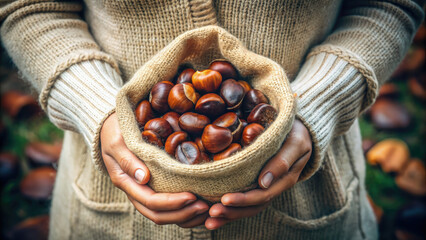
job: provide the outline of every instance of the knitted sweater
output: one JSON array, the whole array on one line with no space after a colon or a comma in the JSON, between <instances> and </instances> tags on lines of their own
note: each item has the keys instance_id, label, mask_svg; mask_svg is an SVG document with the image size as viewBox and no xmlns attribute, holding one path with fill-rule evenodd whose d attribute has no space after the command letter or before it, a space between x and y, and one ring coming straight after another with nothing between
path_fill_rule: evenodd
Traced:
<instances>
[{"instance_id":1,"label":"knitted sweater","mask_svg":"<svg viewBox=\"0 0 426 240\"><path fill-rule=\"evenodd\" d=\"M101 1L87 0L84 4L74 1L23 0L3 6L0 11L1 37L3 44L23 75L40 94L40 103L53 123L66 130L66 136L52 208L51 238L116 238L194 237L199 232L202 236L232 238L253 238L257 236L306 238L317 237L365 237L376 231L371 225L371 211L365 200L363 159L360 152L360 142L356 117L374 102L379 86L387 79L404 55L415 32L423 17L422 4L407 0L377 1L344 1L340 0L320 1L213 1L208 0L166 1ZM177 36L185 31L216 23L241 40L248 49L272 59L282 66L292 81L292 88L298 95L298 116L309 129L314 145L314 153L304 170L305 180L273 201L271 207L255 217L239 221L213 232L200 228L185 231L175 226L155 226L138 214L129 204L124 194L114 188L109 179L93 169L103 169L99 148L99 132L103 122L114 110L116 93L122 84L131 78L140 66ZM115 213L87 232L70 231L92 223L107 212ZM60 208L64 202L70 203L70 209L81 208L80 215ZM351 223L360 226L351 234L349 227ZM358 218L347 218L352 212ZM125 214L125 220L118 221ZM119 227L111 229L114 223Z\"/></svg>"}]
</instances>

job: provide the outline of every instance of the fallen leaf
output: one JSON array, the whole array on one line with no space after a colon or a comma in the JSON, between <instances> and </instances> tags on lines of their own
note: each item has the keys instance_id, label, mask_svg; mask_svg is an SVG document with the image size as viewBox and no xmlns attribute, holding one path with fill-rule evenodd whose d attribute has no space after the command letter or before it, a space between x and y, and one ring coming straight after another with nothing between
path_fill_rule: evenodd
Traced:
<instances>
[{"instance_id":1,"label":"fallen leaf","mask_svg":"<svg viewBox=\"0 0 426 240\"><path fill-rule=\"evenodd\" d=\"M41 110L35 98L30 95L23 94L19 92L15 91L9 91L2 95L1 100L1 107L7 114L13 118L18 119L24 119L32 117L41 112Z\"/></svg>"},{"instance_id":2,"label":"fallen leaf","mask_svg":"<svg viewBox=\"0 0 426 240\"><path fill-rule=\"evenodd\" d=\"M422 196L426 196L426 171L425 166L420 159L413 159L408 162L407 167L396 177L395 181L399 188L414 195Z\"/></svg>"},{"instance_id":3,"label":"fallen leaf","mask_svg":"<svg viewBox=\"0 0 426 240\"><path fill-rule=\"evenodd\" d=\"M49 216L47 215L44 215L40 216L27 219L20 223L16 226L13 229L10 234L10 238L13 240L23 240L27 239L36 240L47 240L49 231Z\"/></svg>"},{"instance_id":4,"label":"fallen leaf","mask_svg":"<svg viewBox=\"0 0 426 240\"><path fill-rule=\"evenodd\" d=\"M371 120L373 124L377 129L386 130L396 130L405 129L409 127L411 122L411 116L405 107L393 101L386 99L379 99L371 108Z\"/></svg>"},{"instance_id":5,"label":"fallen leaf","mask_svg":"<svg viewBox=\"0 0 426 240\"><path fill-rule=\"evenodd\" d=\"M399 91L397 87L394 83L386 83L381 86L379 90L378 99L382 98L393 99L397 98L399 94Z\"/></svg>"},{"instance_id":6,"label":"fallen leaf","mask_svg":"<svg viewBox=\"0 0 426 240\"><path fill-rule=\"evenodd\" d=\"M426 100L426 88L425 84L421 84L417 78L415 77L413 77L408 80L408 85L411 93L416 97L422 100ZM423 74L422 77L426 78L426 74Z\"/></svg>"},{"instance_id":7,"label":"fallen leaf","mask_svg":"<svg viewBox=\"0 0 426 240\"><path fill-rule=\"evenodd\" d=\"M371 165L375 165L379 164L384 172L399 172L403 170L407 163L409 159L410 155L409 150L407 146L403 141L396 139L388 139L382 141L378 143L374 146L368 151L366 156L367 160Z\"/></svg>"}]
</instances>

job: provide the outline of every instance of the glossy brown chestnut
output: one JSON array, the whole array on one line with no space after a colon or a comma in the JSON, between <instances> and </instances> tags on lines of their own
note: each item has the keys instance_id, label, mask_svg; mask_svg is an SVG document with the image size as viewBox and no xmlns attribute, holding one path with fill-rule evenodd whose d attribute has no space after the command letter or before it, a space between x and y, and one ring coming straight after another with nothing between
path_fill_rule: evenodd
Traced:
<instances>
[{"instance_id":1,"label":"glossy brown chestnut","mask_svg":"<svg viewBox=\"0 0 426 240\"><path fill-rule=\"evenodd\" d=\"M168 101L168 97L170 92L173 87L173 83L169 81L164 81L157 83L152 89L149 98L149 102L150 102L153 109L158 112L163 113L168 111L169 110Z\"/></svg>"},{"instance_id":2,"label":"glossy brown chestnut","mask_svg":"<svg viewBox=\"0 0 426 240\"><path fill-rule=\"evenodd\" d=\"M149 143L155 145L159 147L163 147L164 146L162 141L158 134L155 132L151 130L146 130L142 132L142 136L143 140L144 140Z\"/></svg>"},{"instance_id":3,"label":"glossy brown chestnut","mask_svg":"<svg viewBox=\"0 0 426 240\"><path fill-rule=\"evenodd\" d=\"M186 68L188 69L184 69L179 75L176 82L177 84L182 83L192 83L192 76L195 72L195 70L191 68Z\"/></svg>"},{"instance_id":4,"label":"glossy brown chestnut","mask_svg":"<svg viewBox=\"0 0 426 240\"><path fill-rule=\"evenodd\" d=\"M248 91L245 96L242 104L243 108L243 112L248 115L252 111L254 107L261 103L269 103L269 102L265 95L260 91L256 89L251 89L253 90Z\"/></svg>"},{"instance_id":5,"label":"glossy brown chestnut","mask_svg":"<svg viewBox=\"0 0 426 240\"><path fill-rule=\"evenodd\" d=\"M168 97L168 104L172 110L178 112L178 113L182 113L190 111L194 107L196 102L197 102L199 96L195 91L192 84L188 83L185 83L181 84L176 84L170 91L170 93Z\"/></svg>"},{"instance_id":6,"label":"glossy brown chestnut","mask_svg":"<svg viewBox=\"0 0 426 240\"><path fill-rule=\"evenodd\" d=\"M228 148L221 152L216 154L213 156L213 160L216 161L224 159L230 156L240 150L241 150L241 145L237 143L232 143Z\"/></svg>"},{"instance_id":7,"label":"glossy brown chestnut","mask_svg":"<svg viewBox=\"0 0 426 240\"><path fill-rule=\"evenodd\" d=\"M242 142L243 146L247 146L251 144L264 130L264 127L261 125L256 123L252 123L252 124L247 125L244 129L242 136Z\"/></svg>"},{"instance_id":8,"label":"glossy brown chestnut","mask_svg":"<svg viewBox=\"0 0 426 240\"><path fill-rule=\"evenodd\" d=\"M172 135L173 130L171 126L165 119L161 118L156 118L147 122L144 127L144 130L151 130L155 132L162 140L165 140L171 133Z\"/></svg>"},{"instance_id":9,"label":"glossy brown chestnut","mask_svg":"<svg viewBox=\"0 0 426 240\"><path fill-rule=\"evenodd\" d=\"M220 95L225 102L228 108L228 110L232 110L238 108L241 104L243 100L245 93L244 89L238 82L233 79L228 79L222 83L222 85L220 89Z\"/></svg>"},{"instance_id":10,"label":"glossy brown chestnut","mask_svg":"<svg viewBox=\"0 0 426 240\"><path fill-rule=\"evenodd\" d=\"M204 127L210 123L210 119L207 117L203 115L191 112L189 112L182 114L182 115L179 119L179 125L181 129L190 133L190 134L199 135L203 132Z\"/></svg>"},{"instance_id":11,"label":"glossy brown chestnut","mask_svg":"<svg viewBox=\"0 0 426 240\"><path fill-rule=\"evenodd\" d=\"M210 64L209 69L214 70L218 72L222 75L222 79L225 80L232 78L233 79L237 79L238 77L237 71L235 67L230 63L226 61L220 60L216 60L218 61L215 61Z\"/></svg>"},{"instance_id":12,"label":"glossy brown chestnut","mask_svg":"<svg viewBox=\"0 0 426 240\"><path fill-rule=\"evenodd\" d=\"M136 119L140 127L143 127L147 122L155 117L150 103L146 100L140 102L137 107L136 106L135 113Z\"/></svg>"},{"instance_id":13,"label":"glossy brown chestnut","mask_svg":"<svg viewBox=\"0 0 426 240\"><path fill-rule=\"evenodd\" d=\"M165 143L165 151L169 154L173 156L175 155L175 151L177 147L177 146L186 141L188 141L188 135L186 132L180 131L179 132L175 132L170 135L167 139Z\"/></svg>"},{"instance_id":14,"label":"glossy brown chestnut","mask_svg":"<svg viewBox=\"0 0 426 240\"><path fill-rule=\"evenodd\" d=\"M216 119L212 124L221 127L228 128L232 133L233 138L233 142L237 142L240 140L243 129L242 124L240 120L236 114L232 112L229 112L225 114Z\"/></svg>"},{"instance_id":15,"label":"glossy brown chestnut","mask_svg":"<svg viewBox=\"0 0 426 240\"><path fill-rule=\"evenodd\" d=\"M180 115L178 113L174 112L169 112L165 114L161 117L164 119L170 124L174 132L182 131L180 127L179 126L179 119Z\"/></svg>"},{"instance_id":16,"label":"glossy brown chestnut","mask_svg":"<svg viewBox=\"0 0 426 240\"><path fill-rule=\"evenodd\" d=\"M202 142L200 137L199 137L195 139L195 143L196 143L198 147L201 152L206 152L206 150Z\"/></svg>"},{"instance_id":17,"label":"glossy brown chestnut","mask_svg":"<svg viewBox=\"0 0 426 240\"><path fill-rule=\"evenodd\" d=\"M51 166L57 164L58 160L59 160L62 148L62 143L58 142L59 143L36 142L30 142L25 148L25 155L29 161L32 167L45 166Z\"/></svg>"},{"instance_id":18,"label":"glossy brown chestnut","mask_svg":"<svg viewBox=\"0 0 426 240\"><path fill-rule=\"evenodd\" d=\"M247 119L248 123L257 123L261 125L266 128L274 121L277 116L277 112L275 108L268 104L264 103L260 103L253 109Z\"/></svg>"},{"instance_id":19,"label":"glossy brown chestnut","mask_svg":"<svg viewBox=\"0 0 426 240\"><path fill-rule=\"evenodd\" d=\"M208 69L207 70L201 71L197 71L193 74L192 79L192 83L194 87L197 91L204 92L215 92L219 87L222 82L222 77L220 73L216 71Z\"/></svg>"},{"instance_id":20,"label":"glossy brown chestnut","mask_svg":"<svg viewBox=\"0 0 426 240\"><path fill-rule=\"evenodd\" d=\"M213 93L210 93L203 95L197 102L195 106L195 111L201 114L214 118L224 113L226 105L222 98L218 95Z\"/></svg>"},{"instance_id":21,"label":"glossy brown chestnut","mask_svg":"<svg viewBox=\"0 0 426 240\"><path fill-rule=\"evenodd\" d=\"M20 189L23 195L32 199L39 200L46 200L50 198L52 194L54 184L56 177L56 170L50 167L39 167L29 172L25 177L20 183Z\"/></svg>"},{"instance_id":22,"label":"glossy brown chestnut","mask_svg":"<svg viewBox=\"0 0 426 240\"><path fill-rule=\"evenodd\" d=\"M213 153L217 153L225 149L231 144L233 139L231 131L229 129L221 127L211 124L210 124L206 126L204 130L201 138L203 145L208 152Z\"/></svg>"},{"instance_id":23,"label":"glossy brown chestnut","mask_svg":"<svg viewBox=\"0 0 426 240\"><path fill-rule=\"evenodd\" d=\"M201 153L198 148L196 144L193 142L187 141L177 146L175 154L175 158L182 163L191 165L194 164L199 164L202 159Z\"/></svg>"},{"instance_id":24,"label":"glossy brown chestnut","mask_svg":"<svg viewBox=\"0 0 426 240\"><path fill-rule=\"evenodd\" d=\"M244 89L245 93L246 93L252 89L249 83L245 81L241 80L238 81L238 82Z\"/></svg>"}]
</instances>

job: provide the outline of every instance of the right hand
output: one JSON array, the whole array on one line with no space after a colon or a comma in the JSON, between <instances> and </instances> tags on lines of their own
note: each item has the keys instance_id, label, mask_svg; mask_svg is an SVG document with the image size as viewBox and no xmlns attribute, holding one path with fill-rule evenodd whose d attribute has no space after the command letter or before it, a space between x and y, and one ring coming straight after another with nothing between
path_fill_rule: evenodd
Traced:
<instances>
[{"instance_id":1,"label":"right hand","mask_svg":"<svg viewBox=\"0 0 426 240\"><path fill-rule=\"evenodd\" d=\"M145 164L134 155L126 146L119 128L118 120L115 112L105 120L100 133L102 157L112 182L115 186L124 191L131 202L140 213L155 223L160 225L167 224L176 224L182 227L189 228L204 224L205 220L207 219L209 206L203 201L197 199L195 195L188 192L174 193L157 193L145 184L149 181L150 175L149 171Z\"/></svg>"}]
</instances>

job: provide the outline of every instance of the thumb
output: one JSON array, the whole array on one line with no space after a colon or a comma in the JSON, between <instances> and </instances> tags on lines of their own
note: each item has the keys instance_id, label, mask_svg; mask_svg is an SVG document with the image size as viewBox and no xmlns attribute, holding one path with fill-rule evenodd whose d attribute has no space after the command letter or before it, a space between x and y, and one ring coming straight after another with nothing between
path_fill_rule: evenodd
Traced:
<instances>
[{"instance_id":1,"label":"thumb","mask_svg":"<svg viewBox=\"0 0 426 240\"><path fill-rule=\"evenodd\" d=\"M142 184L146 184L150 179L150 172L144 163L130 151L127 147L123 146L113 152L112 156L117 162L124 173L125 173L136 181L137 183Z\"/></svg>"}]
</instances>

